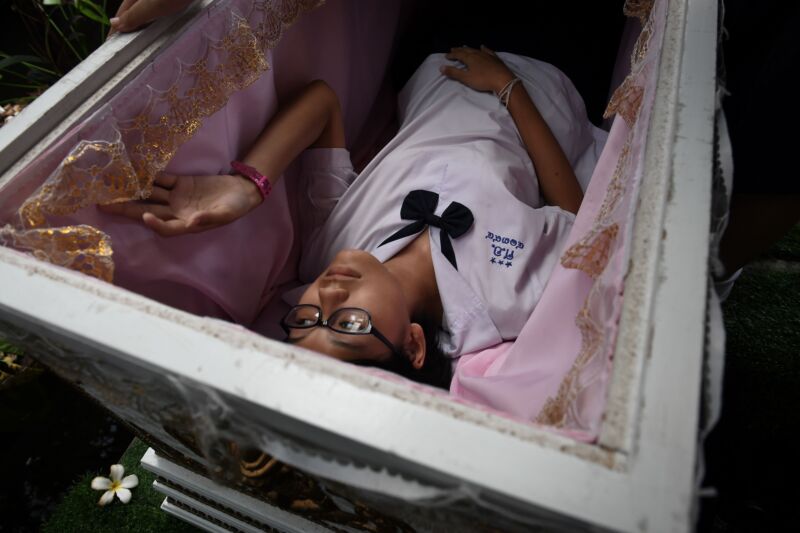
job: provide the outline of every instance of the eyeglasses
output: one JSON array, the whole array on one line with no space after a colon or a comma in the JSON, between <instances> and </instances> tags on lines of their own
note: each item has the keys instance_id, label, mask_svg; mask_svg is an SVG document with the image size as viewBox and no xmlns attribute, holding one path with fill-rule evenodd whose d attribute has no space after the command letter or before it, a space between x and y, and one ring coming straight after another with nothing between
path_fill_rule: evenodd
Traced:
<instances>
[{"instance_id":1,"label":"eyeglasses","mask_svg":"<svg viewBox=\"0 0 800 533\"><path fill-rule=\"evenodd\" d=\"M281 321L281 325L288 337L291 329L308 329L320 326L330 329L338 333L349 335L374 335L391 350L393 356L406 360L408 359L401 354L389 340L374 327L369 312L361 308L347 307L338 309L331 314L326 321L322 319L322 311L320 307L310 304L300 304L291 308Z\"/></svg>"}]
</instances>

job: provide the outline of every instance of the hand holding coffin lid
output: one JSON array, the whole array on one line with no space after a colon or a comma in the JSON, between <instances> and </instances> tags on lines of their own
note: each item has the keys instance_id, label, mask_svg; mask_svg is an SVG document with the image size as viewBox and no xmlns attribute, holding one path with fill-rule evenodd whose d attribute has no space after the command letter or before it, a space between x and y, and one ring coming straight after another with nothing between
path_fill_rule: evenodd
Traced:
<instances>
[{"instance_id":1,"label":"hand holding coffin lid","mask_svg":"<svg viewBox=\"0 0 800 533\"><path fill-rule=\"evenodd\" d=\"M110 21L112 28L111 33L118 31L121 32L128 32L137 30L149 23L163 16L171 15L180 11L190 4L194 0L124 0L120 6L115 16Z\"/></svg>"}]
</instances>

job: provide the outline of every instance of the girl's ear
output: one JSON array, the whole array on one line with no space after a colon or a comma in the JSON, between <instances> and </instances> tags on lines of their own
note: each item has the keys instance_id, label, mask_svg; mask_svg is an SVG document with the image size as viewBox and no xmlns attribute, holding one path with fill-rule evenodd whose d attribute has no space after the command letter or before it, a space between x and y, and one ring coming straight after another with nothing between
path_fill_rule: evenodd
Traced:
<instances>
[{"instance_id":1,"label":"girl's ear","mask_svg":"<svg viewBox=\"0 0 800 533\"><path fill-rule=\"evenodd\" d=\"M417 323L411 323L409 331L406 337L406 342L404 348L404 353L409 359L413 367L417 370L421 369L424 363L426 354L426 341L424 332L422 326Z\"/></svg>"}]
</instances>

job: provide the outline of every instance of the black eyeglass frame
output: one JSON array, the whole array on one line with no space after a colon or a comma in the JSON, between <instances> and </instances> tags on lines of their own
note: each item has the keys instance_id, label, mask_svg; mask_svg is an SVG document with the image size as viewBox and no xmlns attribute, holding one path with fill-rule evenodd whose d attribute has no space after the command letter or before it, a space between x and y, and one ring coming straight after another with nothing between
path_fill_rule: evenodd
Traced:
<instances>
[{"instance_id":1,"label":"black eyeglass frame","mask_svg":"<svg viewBox=\"0 0 800 533\"><path fill-rule=\"evenodd\" d=\"M373 323L370 313L366 309L355 307L345 307L337 309L325 320L322 319L322 310L319 306L312 304L299 304L292 307L284 316L281 320L280 324L288 337L291 329L309 329L320 326L330 329L335 332L347 335L372 335L379 339L382 343L389 347L393 356L405 360L407 359L384 335L380 333ZM368 320L368 326L366 331L360 332L356 332L341 330L330 324L331 320L341 313L348 311L356 311L365 313ZM305 326L289 325L286 321L287 317L291 315L297 308L310 308L316 310L316 322Z\"/></svg>"}]
</instances>

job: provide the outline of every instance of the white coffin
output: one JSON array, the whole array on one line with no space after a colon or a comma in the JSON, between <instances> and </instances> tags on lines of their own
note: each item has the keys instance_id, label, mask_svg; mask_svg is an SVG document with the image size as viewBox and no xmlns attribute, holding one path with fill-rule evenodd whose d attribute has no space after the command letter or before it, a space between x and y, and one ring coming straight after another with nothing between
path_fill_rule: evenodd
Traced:
<instances>
[{"instance_id":1,"label":"white coffin","mask_svg":"<svg viewBox=\"0 0 800 533\"><path fill-rule=\"evenodd\" d=\"M627 277L608 410L598 443L587 444L376 377L220 321L194 316L71 271L59 268L0 246L0 336L24 346L65 379L83 388L138 432L160 455L149 454L146 463L163 477L201 482L210 501L196 501L205 511L193 512L172 492L164 508L210 530L224 527L207 518L239 501L248 515L239 529L271 527L287 530L334 527L334 522L313 519L313 514L269 504L247 506L250 497L199 478L205 468L216 481L228 480L225 459L226 441L238 437L317 479L344 509L359 499L380 515L418 529L603 529L625 531L686 531L692 529L697 500L698 443L701 411L709 401L700 394L707 367L707 323L718 319L718 303L709 300L708 271L716 86L717 4L709 0L671 0L645 159L645 170L633 238L633 261ZM67 129L102 103L165 45L182 21L164 20L141 33L110 41L32 105L24 114L0 131L0 196L17 172ZM182 16L196 17L201 4ZM189 430L204 427L199 440Z\"/></svg>"}]
</instances>

